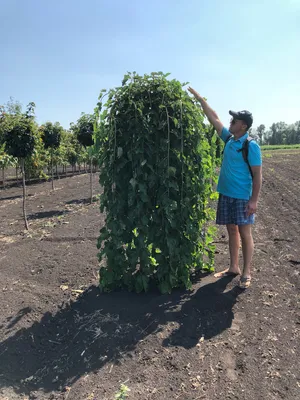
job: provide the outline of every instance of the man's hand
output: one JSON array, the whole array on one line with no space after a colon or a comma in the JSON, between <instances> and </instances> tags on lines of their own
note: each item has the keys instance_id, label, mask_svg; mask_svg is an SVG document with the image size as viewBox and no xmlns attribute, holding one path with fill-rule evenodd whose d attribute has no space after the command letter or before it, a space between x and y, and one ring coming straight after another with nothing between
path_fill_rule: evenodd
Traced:
<instances>
[{"instance_id":1,"label":"man's hand","mask_svg":"<svg viewBox=\"0 0 300 400\"><path fill-rule=\"evenodd\" d=\"M256 213L257 209L257 202L250 199L246 207L246 213L247 217L251 216L252 214Z\"/></svg>"},{"instance_id":2,"label":"man's hand","mask_svg":"<svg viewBox=\"0 0 300 400\"><path fill-rule=\"evenodd\" d=\"M195 98L200 101L202 98L198 92L194 89L190 87L188 87L188 91L193 95L194 95Z\"/></svg>"},{"instance_id":3,"label":"man's hand","mask_svg":"<svg viewBox=\"0 0 300 400\"><path fill-rule=\"evenodd\" d=\"M192 94L193 94L195 98L199 101L205 114L209 121L215 128L219 136L221 136L223 125L219 119L219 118L215 111L208 105L206 101L197 91L190 87L189 86L188 91Z\"/></svg>"}]
</instances>

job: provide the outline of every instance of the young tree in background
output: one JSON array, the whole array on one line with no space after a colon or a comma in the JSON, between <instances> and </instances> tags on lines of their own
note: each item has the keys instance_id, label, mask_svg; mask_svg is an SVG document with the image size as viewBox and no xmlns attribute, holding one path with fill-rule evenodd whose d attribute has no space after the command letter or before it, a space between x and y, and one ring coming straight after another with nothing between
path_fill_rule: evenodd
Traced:
<instances>
[{"instance_id":1,"label":"young tree in background","mask_svg":"<svg viewBox=\"0 0 300 400\"><path fill-rule=\"evenodd\" d=\"M262 124L258 126L256 130L257 134L259 138L259 144L262 145L265 132L265 126L266 125Z\"/></svg>"},{"instance_id":2,"label":"young tree in background","mask_svg":"<svg viewBox=\"0 0 300 400\"><path fill-rule=\"evenodd\" d=\"M94 127L95 119L94 115L82 113L81 117L78 120L76 124L71 124L71 128L74 133L77 137L79 143L87 149L89 155L90 171L90 201L92 204L93 198L93 155L94 157L93 150L94 140L93 136L94 132Z\"/></svg>"},{"instance_id":3,"label":"young tree in background","mask_svg":"<svg viewBox=\"0 0 300 400\"><path fill-rule=\"evenodd\" d=\"M61 137L63 130L62 126L57 122L54 124L50 123L52 122L47 122L46 124L41 127L41 129L43 133L42 137L43 139L45 149L49 149L50 150L51 162L51 174L52 186L52 190L54 190L53 161L53 156L54 152L59 146L61 141Z\"/></svg>"},{"instance_id":4,"label":"young tree in background","mask_svg":"<svg viewBox=\"0 0 300 400\"><path fill-rule=\"evenodd\" d=\"M5 150L10 156L18 158L20 163L22 172L23 192L23 212L25 227L28 231L29 230L26 212L26 194L25 171L25 158L31 156L34 150L35 141L35 137L34 132L36 126L34 122L34 115L35 103L32 102L28 104L26 112L23 114L17 115L11 126L8 126L4 134Z\"/></svg>"}]
</instances>

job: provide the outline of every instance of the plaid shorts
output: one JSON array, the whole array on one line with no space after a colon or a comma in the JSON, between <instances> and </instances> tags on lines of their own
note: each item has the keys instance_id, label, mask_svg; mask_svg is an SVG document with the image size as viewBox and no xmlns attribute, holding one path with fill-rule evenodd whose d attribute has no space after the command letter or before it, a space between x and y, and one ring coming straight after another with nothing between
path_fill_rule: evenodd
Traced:
<instances>
[{"instance_id":1,"label":"plaid shorts","mask_svg":"<svg viewBox=\"0 0 300 400\"><path fill-rule=\"evenodd\" d=\"M238 199L233 198L220 194L219 199L217 210L216 224L221 225L233 224L237 225L241 225L254 224L255 219L255 215L253 214L247 217L245 212L248 200Z\"/></svg>"}]
</instances>

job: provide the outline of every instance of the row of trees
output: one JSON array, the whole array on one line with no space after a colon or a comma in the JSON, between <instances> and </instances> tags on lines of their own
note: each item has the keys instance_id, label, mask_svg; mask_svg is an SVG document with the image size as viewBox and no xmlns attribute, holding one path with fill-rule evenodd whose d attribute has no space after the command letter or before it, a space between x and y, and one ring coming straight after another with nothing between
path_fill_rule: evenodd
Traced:
<instances>
[{"instance_id":1,"label":"row of trees","mask_svg":"<svg viewBox=\"0 0 300 400\"><path fill-rule=\"evenodd\" d=\"M298 121L293 124L287 124L284 122L273 123L268 131L263 123L256 128L257 129L252 131L252 135L257 137L260 144L273 145L287 145L300 144L300 121Z\"/></svg>"},{"instance_id":2,"label":"row of trees","mask_svg":"<svg viewBox=\"0 0 300 400\"><path fill-rule=\"evenodd\" d=\"M0 111L0 166L2 170L2 183L5 188L5 170L9 167L16 167L16 174L18 178L18 169L20 168L22 173L23 191L23 211L26 230L28 227L25 204L26 198L26 174L31 177L46 178L45 168L52 179L52 189L54 189L54 167L63 166L63 172L66 171L66 166L71 164L73 168L83 163L84 167L89 164L91 176L91 202L93 197L92 182L93 164L97 164L97 157L95 157L95 150L93 134L94 130L94 116L83 113L76 123L72 123L69 131L65 130L58 122L47 122L39 127L35 118L35 104L31 101L24 112L20 103L10 100L5 106L1 106Z\"/></svg>"},{"instance_id":3,"label":"row of trees","mask_svg":"<svg viewBox=\"0 0 300 400\"><path fill-rule=\"evenodd\" d=\"M78 131L77 126L84 123L91 116L84 114L80 117L76 124L71 124L70 130L66 130L57 122L53 123L47 122L39 127L34 116L34 103L30 103L33 107L33 114L31 118L31 130L33 138L33 153L25 159L26 178L46 178L51 175L54 170L58 176L59 172L58 166L62 166L62 173L66 172L66 166L71 165L73 170L84 168L85 170L90 158L87 147L82 145L77 135ZM5 148L5 135L27 114L23 112L20 103L10 100L8 103L0 107L0 163L2 183L5 187L5 170L10 167L16 167L16 173L17 179L20 166L17 158L10 156ZM96 160L93 160L93 165L96 166Z\"/></svg>"}]
</instances>

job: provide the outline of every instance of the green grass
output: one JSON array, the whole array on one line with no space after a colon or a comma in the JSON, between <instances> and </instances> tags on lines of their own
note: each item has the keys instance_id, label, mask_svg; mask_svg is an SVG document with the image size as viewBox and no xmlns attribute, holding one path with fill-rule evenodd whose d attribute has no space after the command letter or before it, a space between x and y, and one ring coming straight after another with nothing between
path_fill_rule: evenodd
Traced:
<instances>
[{"instance_id":1,"label":"green grass","mask_svg":"<svg viewBox=\"0 0 300 400\"><path fill-rule=\"evenodd\" d=\"M300 144L297 144L293 145L265 145L261 146L261 150L265 151L266 150L275 150L292 149L300 149Z\"/></svg>"}]
</instances>

